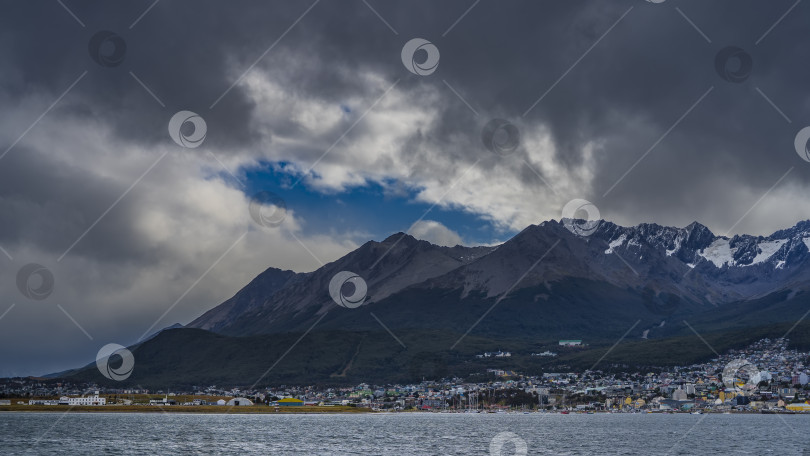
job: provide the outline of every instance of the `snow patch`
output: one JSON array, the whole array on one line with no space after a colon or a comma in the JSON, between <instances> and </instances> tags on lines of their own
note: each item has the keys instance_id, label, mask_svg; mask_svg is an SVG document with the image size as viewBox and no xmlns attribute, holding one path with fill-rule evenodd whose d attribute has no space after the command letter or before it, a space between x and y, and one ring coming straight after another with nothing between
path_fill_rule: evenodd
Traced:
<instances>
[{"instance_id":1,"label":"snow patch","mask_svg":"<svg viewBox=\"0 0 810 456\"><path fill-rule=\"evenodd\" d=\"M773 241L766 241L758 244L757 248L761 251L752 261L751 265L760 263L767 260L776 253L779 249L787 240L777 240Z\"/></svg>"},{"instance_id":2,"label":"snow patch","mask_svg":"<svg viewBox=\"0 0 810 456\"><path fill-rule=\"evenodd\" d=\"M731 249L729 239L718 238L702 251L698 254L713 263L716 267L720 268L727 264L730 266L738 266L732 257L737 249ZM780 240L770 240L761 242L757 246L758 252L750 264L744 265L738 265L743 267L750 266L764 262L773 257L788 240L784 239ZM775 267L780 268L784 268L784 262L781 262ZM810 238L804 239L810 250Z\"/></svg>"},{"instance_id":3,"label":"snow patch","mask_svg":"<svg viewBox=\"0 0 810 456\"><path fill-rule=\"evenodd\" d=\"M681 237L677 236L674 241L674 246L672 250L666 250L666 255L669 256L673 255L676 252L680 249L681 245Z\"/></svg>"},{"instance_id":4,"label":"snow patch","mask_svg":"<svg viewBox=\"0 0 810 456\"><path fill-rule=\"evenodd\" d=\"M702 257L712 262L718 269L727 263L733 265L733 252L729 244L729 239L719 238L714 241L699 254Z\"/></svg>"},{"instance_id":5,"label":"snow patch","mask_svg":"<svg viewBox=\"0 0 810 456\"><path fill-rule=\"evenodd\" d=\"M624 242L626 238L626 234L621 234L620 237L615 240L610 242L609 244L609 248L605 250L604 254L611 254L613 253L613 249L621 246Z\"/></svg>"}]
</instances>

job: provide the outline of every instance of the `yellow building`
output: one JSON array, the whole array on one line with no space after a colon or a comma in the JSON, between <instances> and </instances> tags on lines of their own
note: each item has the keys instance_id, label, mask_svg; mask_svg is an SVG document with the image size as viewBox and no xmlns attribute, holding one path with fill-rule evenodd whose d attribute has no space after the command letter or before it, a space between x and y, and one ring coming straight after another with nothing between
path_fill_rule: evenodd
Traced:
<instances>
[{"instance_id":1,"label":"yellow building","mask_svg":"<svg viewBox=\"0 0 810 456\"><path fill-rule=\"evenodd\" d=\"M787 404L785 407L787 410L803 412L810 412L810 404L804 403L798 403L794 404Z\"/></svg>"},{"instance_id":2,"label":"yellow building","mask_svg":"<svg viewBox=\"0 0 810 456\"><path fill-rule=\"evenodd\" d=\"M278 405L281 406L303 406L304 404L305 403L301 400L293 398L285 398L278 401Z\"/></svg>"}]
</instances>

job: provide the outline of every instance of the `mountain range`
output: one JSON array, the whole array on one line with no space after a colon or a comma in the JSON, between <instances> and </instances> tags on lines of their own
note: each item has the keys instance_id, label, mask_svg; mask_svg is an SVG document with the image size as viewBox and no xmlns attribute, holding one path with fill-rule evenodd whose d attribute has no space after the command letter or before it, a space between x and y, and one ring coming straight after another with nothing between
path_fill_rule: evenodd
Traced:
<instances>
[{"instance_id":1,"label":"mountain range","mask_svg":"<svg viewBox=\"0 0 810 456\"><path fill-rule=\"evenodd\" d=\"M790 329L797 344L810 337L805 324L794 325L810 308L810 220L766 236L718 236L697 221L683 228L646 224L626 228L604 220L586 236L567 228L581 221L562 220L532 225L496 247L440 247L400 232L380 242L369 241L343 257L312 272L298 273L269 267L236 294L182 328L166 330L132 348L138 363L130 381L140 384L171 382L178 384L232 383L249 385L254 377L272 383L348 383L362 381L393 382L448 375L472 375L497 366L532 371L580 367L599 359L607 367L620 364L661 365L699 360L717 350L745 343L753 336L778 336ZM338 305L330 294L330 281L343 270L367 284L364 301L358 307ZM557 348L557 339L581 339L588 346L578 350L563 349L558 358L539 360L531 352ZM513 358L485 364L473 355L499 349L514 350ZM346 296L362 294L363 287L355 279L335 288ZM101 379L90 367L72 372L73 376ZM620 348L605 351L619 340Z\"/></svg>"}]
</instances>

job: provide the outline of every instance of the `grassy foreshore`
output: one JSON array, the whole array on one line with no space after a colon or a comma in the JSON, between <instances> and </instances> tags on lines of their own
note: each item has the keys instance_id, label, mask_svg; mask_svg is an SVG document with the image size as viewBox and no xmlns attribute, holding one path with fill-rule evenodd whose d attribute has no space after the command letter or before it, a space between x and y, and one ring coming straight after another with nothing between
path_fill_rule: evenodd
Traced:
<instances>
[{"instance_id":1,"label":"grassy foreshore","mask_svg":"<svg viewBox=\"0 0 810 456\"><path fill-rule=\"evenodd\" d=\"M173 405L169 406L137 405L74 406L60 405L32 405L15 404L0 406L0 412L24 412L37 413L46 412L109 413L188 413L211 414L327 414L378 413L368 408L344 406L304 406L278 407L261 405L232 407L208 405L200 406ZM752 410L727 412L707 410L701 413L708 414L791 414L810 415L810 414L784 410L756 411ZM465 410L443 411L410 409L399 413L465 413ZM657 414L691 414L687 411L639 411L635 412L618 412L620 413ZM559 411L533 411L529 414L539 413L560 414ZM588 414L608 414L617 412L599 410ZM572 415L586 414L586 412L570 411ZM507 413L520 414L527 413L520 411L512 411Z\"/></svg>"},{"instance_id":2,"label":"grassy foreshore","mask_svg":"<svg viewBox=\"0 0 810 456\"><path fill-rule=\"evenodd\" d=\"M115 405L93 406L43 405L31 405L13 404L0 406L0 412L66 412L105 413L186 413L219 414L287 414L302 413L306 414L347 413L371 413L371 409L345 406L307 406L277 407L261 405L247 406L238 406L234 407L209 405L201 406L188 406L178 405L164 406L142 405Z\"/></svg>"}]
</instances>

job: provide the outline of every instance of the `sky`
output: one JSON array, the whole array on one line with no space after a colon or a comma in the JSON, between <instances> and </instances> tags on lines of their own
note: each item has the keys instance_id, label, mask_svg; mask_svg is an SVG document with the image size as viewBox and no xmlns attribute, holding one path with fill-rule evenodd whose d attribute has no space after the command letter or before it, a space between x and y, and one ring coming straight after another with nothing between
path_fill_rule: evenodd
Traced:
<instances>
[{"instance_id":1,"label":"sky","mask_svg":"<svg viewBox=\"0 0 810 456\"><path fill-rule=\"evenodd\" d=\"M402 231L441 245L491 245L503 242L526 226L561 217L562 207L575 198L592 202L603 218L625 225L650 222L681 227L698 220L719 235L767 234L810 217L810 165L802 129L810 124L807 52L809 5L796 1L693 0L535 1L451 0L441 1L125 1L39 1L0 4L0 281L0 376L46 374L91 361L106 343L128 345L174 322L186 323L229 297L267 267L310 272L364 244Z\"/></svg>"}]
</instances>

